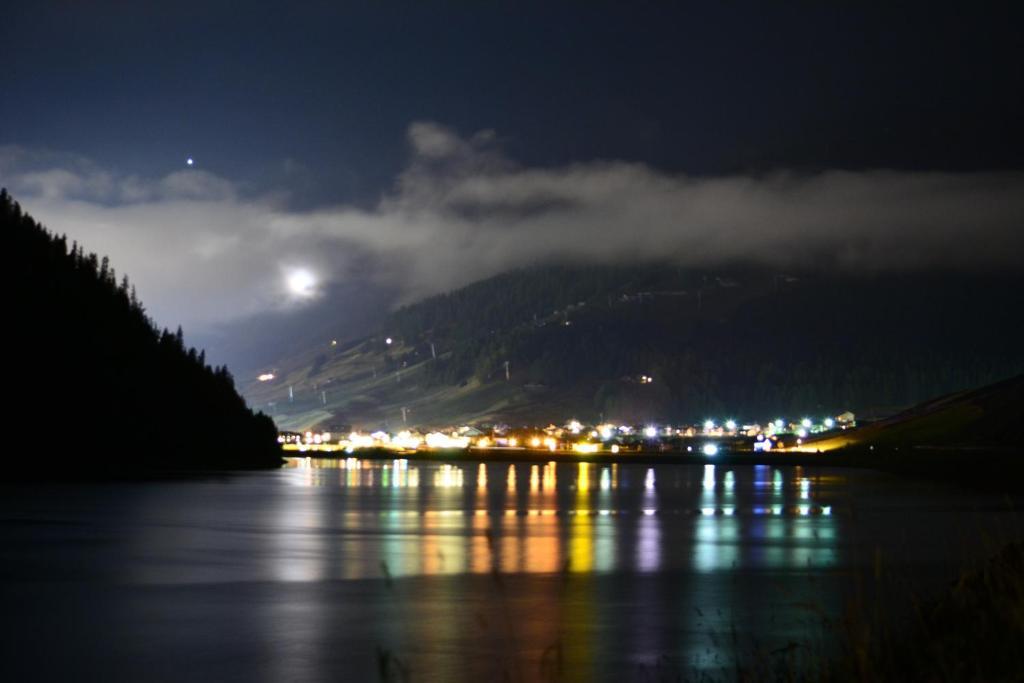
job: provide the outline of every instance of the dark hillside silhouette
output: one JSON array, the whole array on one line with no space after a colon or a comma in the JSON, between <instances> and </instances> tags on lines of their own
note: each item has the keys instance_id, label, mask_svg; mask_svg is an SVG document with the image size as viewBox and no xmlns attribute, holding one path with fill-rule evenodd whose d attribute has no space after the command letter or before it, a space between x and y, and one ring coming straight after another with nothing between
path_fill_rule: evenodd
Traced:
<instances>
[{"instance_id":1,"label":"dark hillside silhouette","mask_svg":"<svg viewBox=\"0 0 1024 683\"><path fill-rule=\"evenodd\" d=\"M4 382L6 393L5 423L14 443L7 460L23 465L87 472L156 468L191 469L272 467L281 460L275 427L269 417L253 413L237 393L227 367L207 367L203 352L186 347L180 327L175 333L157 329L146 314L126 276L119 280L107 257L101 259L43 228L4 191L0 191L0 235L9 264L4 268L7 313ZM22 456L24 444L31 444L31 452Z\"/></svg>"}]
</instances>

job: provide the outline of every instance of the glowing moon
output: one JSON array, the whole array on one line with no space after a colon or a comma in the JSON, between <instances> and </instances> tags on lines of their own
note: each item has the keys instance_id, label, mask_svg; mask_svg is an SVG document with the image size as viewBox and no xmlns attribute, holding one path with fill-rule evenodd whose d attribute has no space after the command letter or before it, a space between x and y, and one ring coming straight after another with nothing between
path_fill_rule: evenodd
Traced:
<instances>
[{"instance_id":1,"label":"glowing moon","mask_svg":"<svg viewBox=\"0 0 1024 683\"><path fill-rule=\"evenodd\" d=\"M188 157L186 160L186 165L190 166L190 167L194 165L194 161L192 157Z\"/></svg>"},{"instance_id":2,"label":"glowing moon","mask_svg":"<svg viewBox=\"0 0 1024 683\"><path fill-rule=\"evenodd\" d=\"M295 296L303 298L313 296L316 292L316 278L310 271L303 269L297 269L288 274L286 281L288 290Z\"/></svg>"}]
</instances>

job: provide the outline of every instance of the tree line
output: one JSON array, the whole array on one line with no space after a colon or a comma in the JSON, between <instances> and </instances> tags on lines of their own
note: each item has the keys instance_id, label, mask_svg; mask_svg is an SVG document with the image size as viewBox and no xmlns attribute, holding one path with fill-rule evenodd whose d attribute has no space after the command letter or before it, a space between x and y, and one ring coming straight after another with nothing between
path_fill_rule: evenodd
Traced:
<instances>
[{"instance_id":1,"label":"tree line","mask_svg":"<svg viewBox=\"0 0 1024 683\"><path fill-rule=\"evenodd\" d=\"M5 189L0 191L0 238L9 257L3 272L8 296L4 384L10 406L7 423L16 449L30 447L48 462L72 469L115 470L143 467L200 468L274 466L281 460L272 420L249 409L234 387L233 379L226 366L210 367L203 352L185 345L183 330L160 329L152 322L126 275L119 279L108 259L85 251L83 246L50 232L22 210Z\"/></svg>"}]
</instances>

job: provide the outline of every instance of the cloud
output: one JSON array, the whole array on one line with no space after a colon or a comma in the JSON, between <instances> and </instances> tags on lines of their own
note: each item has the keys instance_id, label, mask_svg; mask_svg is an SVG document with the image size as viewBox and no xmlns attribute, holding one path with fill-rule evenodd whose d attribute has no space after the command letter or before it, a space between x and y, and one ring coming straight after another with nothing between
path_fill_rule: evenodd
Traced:
<instances>
[{"instance_id":1,"label":"cloud","mask_svg":"<svg viewBox=\"0 0 1024 683\"><path fill-rule=\"evenodd\" d=\"M154 180L118 174L78 157L14 147L0 148L0 179L36 218L97 252L108 254L116 268L137 282L141 296L160 324L206 325L299 304L287 292L284 274L304 267L324 284L369 281L399 292L399 300L407 302L512 268L542 262L610 263L667 261L701 267L741 262L773 266L872 269L1021 267L1024 250L1024 172L962 173L830 170L814 173L779 172L755 176L697 177L665 173L641 163L601 161L551 168L525 168L504 157L491 130L464 137L436 123L418 122L408 128L411 159L389 192L371 209L342 205L307 211L292 210L282 192L252 193L236 182L199 170L182 170Z\"/></svg>"}]
</instances>

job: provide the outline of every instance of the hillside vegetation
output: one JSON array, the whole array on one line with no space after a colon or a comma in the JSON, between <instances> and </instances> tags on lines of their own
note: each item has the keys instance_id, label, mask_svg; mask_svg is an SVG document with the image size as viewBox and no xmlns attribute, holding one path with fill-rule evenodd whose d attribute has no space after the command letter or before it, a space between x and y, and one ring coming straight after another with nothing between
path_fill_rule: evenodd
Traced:
<instances>
[{"instance_id":1,"label":"hillside vegetation","mask_svg":"<svg viewBox=\"0 0 1024 683\"><path fill-rule=\"evenodd\" d=\"M329 340L313 340L309 351L280 360L274 382L246 384L247 395L273 412L278 423L287 427L400 424L404 406L407 424L438 424L477 420L536 422L577 416L582 419L700 421L709 416L765 420L777 415L820 414L852 409L867 417L886 415L930 397L995 381L1024 371L1019 311L1024 307L1024 277L1016 273L870 273L857 276L735 268L716 272L670 267L568 267L548 266L510 272L395 311L377 333L351 343L332 346Z\"/></svg>"},{"instance_id":2,"label":"hillside vegetation","mask_svg":"<svg viewBox=\"0 0 1024 683\"><path fill-rule=\"evenodd\" d=\"M271 467L281 462L275 427L268 417L253 413L237 393L227 367L209 368L202 353L186 347L180 327L176 333L155 328L126 278L119 279L110 263L47 231L19 207L5 191L0 191L0 237L10 258L4 271L8 307L4 377L10 401L4 417L17 445L9 449L7 469L37 469L40 473L99 472L157 468Z\"/></svg>"},{"instance_id":3,"label":"hillside vegetation","mask_svg":"<svg viewBox=\"0 0 1024 683\"><path fill-rule=\"evenodd\" d=\"M988 386L954 393L930 400L891 417L834 435L806 441L807 448L827 451L844 447L912 448L919 450L997 451L1002 450L1019 451L1020 427L1024 412L1024 375L1019 375Z\"/></svg>"}]
</instances>

